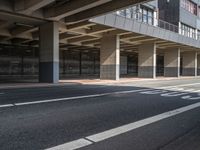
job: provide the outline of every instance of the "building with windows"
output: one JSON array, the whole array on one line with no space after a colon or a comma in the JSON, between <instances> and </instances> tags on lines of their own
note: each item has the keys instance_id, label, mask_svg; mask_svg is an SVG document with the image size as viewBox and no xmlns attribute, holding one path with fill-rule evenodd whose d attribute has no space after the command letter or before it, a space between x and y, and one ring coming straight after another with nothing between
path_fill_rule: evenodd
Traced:
<instances>
[{"instance_id":1,"label":"building with windows","mask_svg":"<svg viewBox=\"0 0 200 150\"><path fill-rule=\"evenodd\" d=\"M199 14L200 10L200 1L196 0L160 0L158 1L159 13L159 18L175 25L178 26L179 30L179 34L192 38L197 39L199 39L200 25L200 18Z\"/></svg>"},{"instance_id":2,"label":"building with windows","mask_svg":"<svg viewBox=\"0 0 200 150\"><path fill-rule=\"evenodd\" d=\"M199 40L200 36L200 7L200 3L196 0L144 0L139 4L135 5L135 1L131 0L115 1L102 0L95 1L89 0L84 3L68 0L43 0L37 1L20 0L17 3L12 0L1 0L0 6L0 81L4 82L16 80L26 79L43 82L51 82L56 83L59 79L74 78L91 78L110 79L117 80L121 77L131 77L154 78L158 76L171 77L190 76L196 76L199 74L200 62L199 56L200 44Z\"/></svg>"}]
</instances>

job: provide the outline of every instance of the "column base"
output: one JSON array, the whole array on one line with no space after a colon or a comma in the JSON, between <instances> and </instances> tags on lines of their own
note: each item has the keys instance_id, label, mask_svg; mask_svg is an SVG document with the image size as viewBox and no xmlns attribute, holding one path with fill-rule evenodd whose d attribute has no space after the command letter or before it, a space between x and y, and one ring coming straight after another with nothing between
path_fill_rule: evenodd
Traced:
<instances>
[{"instance_id":1,"label":"column base","mask_svg":"<svg viewBox=\"0 0 200 150\"><path fill-rule=\"evenodd\" d=\"M59 81L59 62L40 62L39 65L39 82L42 83L58 83Z\"/></svg>"},{"instance_id":2,"label":"column base","mask_svg":"<svg viewBox=\"0 0 200 150\"><path fill-rule=\"evenodd\" d=\"M182 72L182 76L196 76L195 72L195 68L183 68Z\"/></svg>"},{"instance_id":3,"label":"column base","mask_svg":"<svg viewBox=\"0 0 200 150\"><path fill-rule=\"evenodd\" d=\"M101 65L100 68L100 79L109 80L119 80L120 76L119 78L120 75L119 74L119 65Z\"/></svg>"},{"instance_id":4,"label":"column base","mask_svg":"<svg viewBox=\"0 0 200 150\"><path fill-rule=\"evenodd\" d=\"M167 77L179 77L180 76L179 73L179 68L175 67L165 67L164 70L164 76Z\"/></svg>"},{"instance_id":5,"label":"column base","mask_svg":"<svg viewBox=\"0 0 200 150\"><path fill-rule=\"evenodd\" d=\"M144 67L139 67L138 70L138 77L145 78L156 78L155 71L153 71L157 68L156 67L150 66L142 66Z\"/></svg>"}]
</instances>

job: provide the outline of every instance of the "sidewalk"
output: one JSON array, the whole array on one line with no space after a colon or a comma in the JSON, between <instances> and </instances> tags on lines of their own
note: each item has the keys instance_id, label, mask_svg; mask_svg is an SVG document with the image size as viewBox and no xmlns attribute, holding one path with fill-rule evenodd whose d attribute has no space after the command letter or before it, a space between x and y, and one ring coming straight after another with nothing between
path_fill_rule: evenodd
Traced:
<instances>
[{"instance_id":1,"label":"sidewalk","mask_svg":"<svg viewBox=\"0 0 200 150\"><path fill-rule=\"evenodd\" d=\"M188 133L181 137L171 143L160 149L161 150L200 150L200 125Z\"/></svg>"},{"instance_id":2,"label":"sidewalk","mask_svg":"<svg viewBox=\"0 0 200 150\"><path fill-rule=\"evenodd\" d=\"M191 77L171 78L157 77L156 79L138 78L121 78L121 79L117 81L113 80L109 80L91 79L74 79L60 80L59 83L55 84L47 83L41 83L33 82L27 83L29 82L23 83L0 83L0 89L7 89L24 88L42 87L60 86L71 85L107 85L124 84L134 82L151 81L160 81L173 80L190 79L194 79L199 77Z\"/></svg>"},{"instance_id":3,"label":"sidewalk","mask_svg":"<svg viewBox=\"0 0 200 150\"><path fill-rule=\"evenodd\" d=\"M108 80L92 79L80 79L64 80L60 80L60 83L72 83L87 84L114 84L127 83L134 82L149 81L159 81L174 80L189 79L194 79L199 77L179 77L181 78L174 77L158 77L154 79L150 78L134 78L128 77L126 78L119 78L121 79L117 81L113 80Z\"/></svg>"}]
</instances>

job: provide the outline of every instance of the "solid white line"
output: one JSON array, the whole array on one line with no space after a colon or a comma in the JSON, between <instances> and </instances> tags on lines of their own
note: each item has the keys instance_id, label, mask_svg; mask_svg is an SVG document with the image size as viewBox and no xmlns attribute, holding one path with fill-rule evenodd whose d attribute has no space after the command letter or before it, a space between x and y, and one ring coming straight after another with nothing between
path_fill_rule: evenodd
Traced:
<instances>
[{"instance_id":1,"label":"solid white line","mask_svg":"<svg viewBox=\"0 0 200 150\"><path fill-rule=\"evenodd\" d=\"M46 149L47 150L72 150L87 146L93 143L89 141L84 139L80 139L75 141L74 141L64 144L54 147Z\"/></svg>"},{"instance_id":2,"label":"solid white line","mask_svg":"<svg viewBox=\"0 0 200 150\"><path fill-rule=\"evenodd\" d=\"M137 90L123 91L116 92L112 92L99 94L89 95L82 96L70 97L65 98L53 99L45 100L35 101L20 103L15 103L11 106L15 105L16 106L30 105L37 104L46 103L57 102L62 101L73 100L78 99L91 98L104 96L114 94L122 94L131 93L143 91L147 90L149 89L141 89ZM7 107L11 107L9 104ZM0 106L1 108L1 104Z\"/></svg>"},{"instance_id":3,"label":"solid white line","mask_svg":"<svg viewBox=\"0 0 200 150\"><path fill-rule=\"evenodd\" d=\"M51 148L47 149L48 150L72 150L90 145L94 143L102 141L124 133L129 132L138 128L154 123L171 117L188 111L196 108L200 107L200 102L198 103L197 103L180 108L170 111L164 113L151 117L135 122L125 125L115 128L99 133L83 138L85 139L80 139L73 141Z\"/></svg>"},{"instance_id":4,"label":"solid white line","mask_svg":"<svg viewBox=\"0 0 200 150\"><path fill-rule=\"evenodd\" d=\"M106 139L122 134L130 131L144 126L149 124L154 123L167 118L177 115L190 110L200 107L200 103L196 103L188 106L177 109L164 113L148 118L143 120L132 123L119 127L109 130L93 135L86 137L86 139L90 139L88 140L95 142L99 142Z\"/></svg>"}]
</instances>

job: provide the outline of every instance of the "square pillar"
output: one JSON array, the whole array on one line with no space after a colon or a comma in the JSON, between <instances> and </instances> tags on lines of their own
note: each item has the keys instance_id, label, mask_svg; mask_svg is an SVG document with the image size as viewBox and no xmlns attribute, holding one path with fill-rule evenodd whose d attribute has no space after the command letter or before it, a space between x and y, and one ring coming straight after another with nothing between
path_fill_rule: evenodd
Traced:
<instances>
[{"instance_id":1,"label":"square pillar","mask_svg":"<svg viewBox=\"0 0 200 150\"><path fill-rule=\"evenodd\" d=\"M197 52L195 51L190 51L186 52L183 52L182 56L183 60L183 67L182 65L183 69L182 74L184 76L197 76Z\"/></svg>"},{"instance_id":2,"label":"square pillar","mask_svg":"<svg viewBox=\"0 0 200 150\"><path fill-rule=\"evenodd\" d=\"M199 76L200 74L200 54L198 54L197 57L197 76Z\"/></svg>"},{"instance_id":3,"label":"square pillar","mask_svg":"<svg viewBox=\"0 0 200 150\"><path fill-rule=\"evenodd\" d=\"M139 46L138 57L138 77L147 78L156 78L156 44L154 43L150 43L148 44L143 44Z\"/></svg>"},{"instance_id":4,"label":"square pillar","mask_svg":"<svg viewBox=\"0 0 200 150\"><path fill-rule=\"evenodd\" d=\"M174 48L176 49L169 49L165 50L164 55L164 76L167 77L180 77L180 49L178 48Z\"/></svg>"},{"instance_id":5,"label":"square pillar","mask_svg":"<svg viewBox=\"0 0 200 150\"><path fill-rule=\"evenodd\" d=\"M59 81L59 33L58 24L55 22L50 22L40 26L39 32L40 34L40 54L39 73L39 82L46 83L58 83Z\"/></svg>"},{"instance_id":6,"label":"square pillar","mask_svg":"<svg viewBox=\"0 0 200 150\"><path fill-rule=\"evenodd\" d=\"M120 74L120 43L119 36L115 35L104 35L101 40L100 55L100 79L117 80L119 80Z\"/></svg>"}]
</instances>

